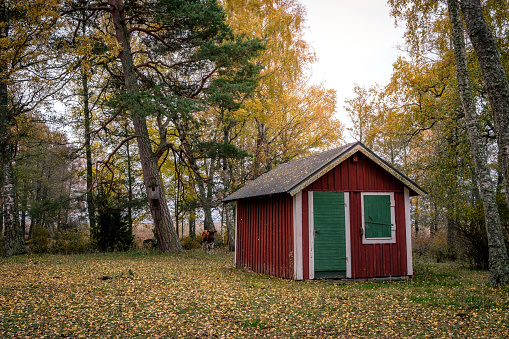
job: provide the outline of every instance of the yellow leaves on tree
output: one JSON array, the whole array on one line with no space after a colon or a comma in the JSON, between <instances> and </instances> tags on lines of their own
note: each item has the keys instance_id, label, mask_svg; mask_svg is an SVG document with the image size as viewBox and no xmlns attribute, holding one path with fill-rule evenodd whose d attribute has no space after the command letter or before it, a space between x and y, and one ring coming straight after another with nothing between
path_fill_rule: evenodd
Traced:
<instances>
[{"instance_id":1,"label":"yellow leaves on tree","mask_svg":"<svg viewBox=\"0 0 509 339\"><path fill-rule=\"evenodd\" d=\"M255 96L246 105L246 110L250 113L251 119L249 134L245 136L248 148L255 156L253 163L253 176L257 176L270 169L273 165L291 160L316 150L329 148L338 145L342 137L343 125L335 118L336 106L335 91L325 89L322 84L309 86L307 82L308 77L307 70L316 59L314 53L303 37L306 9L296 1L250 0L251 1L223 0L223 5L227 11L230 24L236 32L263 39L266 43L266 48L257 59L257 63L263 66L259 79L259 85Z\"/></svg>"}]
</instances>

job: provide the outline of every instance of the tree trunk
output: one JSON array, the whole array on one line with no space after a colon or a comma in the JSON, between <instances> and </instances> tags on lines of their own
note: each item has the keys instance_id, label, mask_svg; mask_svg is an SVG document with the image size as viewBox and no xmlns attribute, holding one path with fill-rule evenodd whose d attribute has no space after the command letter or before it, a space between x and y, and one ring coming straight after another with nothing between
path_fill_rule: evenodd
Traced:
<instances>
[{"instance_id":1,"label":"tree trunk","mask_svg":"<svg viewBox=\"0 0 509 339\"><path fill-rule=\"evenodd\" d=\"M158 160L151 148L150 139L143 109L139 103L134 99L130 107L131 111L131 117L136 134L143 175L143 179L146 191L148 197L155 197L155 199L149 198L149 203L150 209L155 225L155 233L158 240L158 246L164 251L181 252L182 248L171 219L170 211L168 207L161 180L158 165ZM123 0L108 0L111 7L110 12L115 28L116 37L120 48L119 55L122 65L124 79L127 92L135 96L140 93L136 75L136 70L134 65L129 36L124 9L124 4Z\"/></svg>"},{"instance_id":2,"label":"tree trunk","mask_svg":"<svg viewBox=\"0 0 509 339\"><path fill-rule=\"evenodd\" d=\"M24 236L25 236L26 232L26 214L28 203L29 187L28 180L24 179L23 182L22 194L20 196L21 202L20 206L21 210L21 217L20 221Z\"/></svg>"},{"instance_id":3,"label":"tree trunk","mask_svg":"<svg viewBox=\"0 0 509 339\"><path fill-rule=\"evenodd\" d=\"M130 141L127 141L126 145L127 165L128 188L128 212L127 216L128 222L128 231L131 236L132 236L133 228L132 207L133 203L133 190L132 186L133 182L131 164L130 145ZM127 125L126 127L126 132L127 130Z\"/></svg>"},{"instance_id":4,"label":"tree trunk","mask_svg":"<svg viewBox=\"0 0 509 339\"><path fill-rule=\"evenodd\" d=\"M205 210L205 218L204 225L206 225L208 230L215 230L214 222L212 217L213 197L214 178L215 174L215 169L216 159L210 159L210 164L207 181L205 182L207 190L206 191L204 208ZM216 237L216 244L219 238L219 237Z\"/></svg>"},{"instance_id":5,"label":"tree trunk","mask_svg":"<svg viewBox=\"0 0 509 339\"><path fill-rule=\"evenodd\" d=\"M8 107L8 90L7 86L8 80L6 75L7 67L5 60L0 60L0 154L4 204L3 211L5 230L4 232L5 236L4 240L5 256L10 256L25 253L26 251L24 239L24 232L19 221L15 184L12 159L12 153L9 127L13 119ZM8 15L5 1L0 4L0 24L4 24L0 28L0 38L8 38Z\"/></svg>"},{"instance_id":6,"label":"tree trunk","mask_svg":"<svg viewBox=\"0 0 509 339\"><path fill-rule=\"evenodd\" d=\"M199 190L200 198L202 206L204 213L204 230L216 230L213 222L212 213L211 198L208 193L209 192L208 188L210 187L210 183L205 184L199 173L196 173L197 183Z\"/></svg>"},{"instance_id":7,"label":"tree trunk","mask_svg":"<svg viewBox=\"0 0 509 339\"><path fill-rule=\"evenodd\" d=\"M417 237L420 230L420 218L419 203L419 199L415 199L415 204L414 223L415 233L416 237Z\"/></svg>"},{"instance_id":8,"label":"tree trunk","mask_svg":"<svg viewBox=\"0 0 509 339\"><path fill-rule=\"evenodd\" d=\"M228 246L228 250L231 252L235 252L235 243L234 224L233 209L230 203L224 206L225 210L227 231Z\"/></svg>"},{"instance_id":9,"label":"tree trunk","mask_svg":"<svg viewBox=\"0 0 509 339\"><path fill-rule=\"evenodd\" d=\"M202 208L204 212L204 230L215 230L215 228L212 217L212 189L214 172L213 168L215 159L210 159L211 162L209 167L208 176L207 182L205 182L200 174L198 165L195 159L191 157L189 161L195 180L198 190L198 197ZM183 145L185 149L188 154L192 154L191 147L188 143L184 143Z\"/></svg>"},{"instance_id":10,"label":"tree trunk","mask_svg":"<svg viewBox=\"0 0 509 339\"><path fill-rule=\"evenodd\" d=\"M267 145L266 126L255 118L255 122L257 127L257 134L253 164L253 179L255 179L265 172L264 167L267 167L268 157Z\"/></svg>"},{"instance_id":11,"label":"tree trunk","mask_svg":"<svg viewBox=\"0 0 509 339\"><path fill-rule=\"evenodd\" d=\"M0 238L3 236L4 232L4 225L3 208L3 195L1 189L0 192L0 230ZM4 187L3 186L2 181L0 176L0 186Z\"/></svg>"},{"instance_id":12,"label":"tree trunk","mask_svg":"<svg viewBox=\"0 0 509 339\"><path fill-rule=\"evenodd\" d=\"M505 184L506 194L506 201L509 207L509 83L505 72L501 62L496 40L484 18L482 6L480 0L461 0L461 8L469 37L475 50L480 67L484 85L485 85L493 116L499 151L499 157L501 164Z\"/></svg>"},{"instance_id":13,"label":"tree trunk","mask_svg":"<svg viewBox=\"0 0 509 339\"><path fill-rule=\"evenodd\" d=\"M447 216L447 256L449 260L456 260L457 256L456 240L457 236L456 237L457 229L457 221L454 213L453 212L451 216L450 212Z\"/></svg>"},{"instance_id":14,"label":"tree trunk","mask_svg":"<svg viewBox=\"0 0 509 339\"><path fill-rule=\"evenodd\" d=\"M82 68L81 72L83 92L83 104L85 141L86 163L86 183L87 187L86 198L90 229L96 229L95 204L93 193L93 165L91 151L91 131L90 127L91 119L91 114L89 105L89 101L88 78L84 70ZM86 34L86 24L82 23L82 33L84 37Z\"/></svg>"},{"instance_id":15,"label":"tree trunk","mask_svg":"<svg viewBox=\"0 0 509 339\"><path fill-rule=\"evenodd\" d=\"M486 151L481 142L479 127L477 123L475 100L470 87L463 30L459 8L458 0L448 0L449 17L452 28L452 35L459 91L465 115L465 120L471 146L471 152L474 163L484 209L489 249L489 261L490 279L493 285L501 285L509 283L509 262L502 232L500 219L495 198L495 192L490 174L490 170L487 164L487 158Z\"/></svg>"},{"instance_id":16,"label":"tree trunk","mask_svg":"<svg viewBox=\"0 0 509 339\"><path fill-rule=\"evenodd\" d=\"M24 237L24 231L20 224L18 216L15 186L12 161L6 154L11 154L10 144L7 144L7 150L5 150L5 145L2 145L2 172L3 180L4 210L5 236L4 240L5 254L6 258L13 255L21 254L26 252Z\"/></svg>"},{"instance_id":17,"label":"tree trunk","mask_svg":"<svg viewBox=\"0 0 509 339\"><path fill-rule=\"evenodd\" d=\"M228 250L231 252L235 251L234 228L232 223L233 219L231 216L232 212L231 204L224 204L224 211L227 234ZM231 168L230 168L228 159L225 155L222 159L222 166L223 188L225 197L230 194L231 176ZM223 144L230 144L230 136L229 129L225 128L223 131Z\"/></svg>"},{"instance_id":18,"label":"tree trunk","mask_svg":"<svg viewBox=\"0 0 509 339\"><path fill-rule=\"evenodd\" d=\"M42 186L42 182L44 178L44 174L46 162L45 158L41 163L36 164L38 169L40 164L41 167L39 179L35 179L37 184L36 185L36 190L34 198L33 203L37 204L42 200L41 198L43 190ZM35 231L41 218L41 210L36 214L30 214L30 224L29 228L28 239L32 239L35 235Z\"/></svg>"},{"instance_id":19,"label":"tree trunk","mask_svg":"<svg viewBox=\"0 0 509 339\"><path fill-rule=\"evenodd\" d=\"M196 212L195 208L191 208L189 214L189 236L192 237L196 237Z\"/></svg>"}]
</instances>

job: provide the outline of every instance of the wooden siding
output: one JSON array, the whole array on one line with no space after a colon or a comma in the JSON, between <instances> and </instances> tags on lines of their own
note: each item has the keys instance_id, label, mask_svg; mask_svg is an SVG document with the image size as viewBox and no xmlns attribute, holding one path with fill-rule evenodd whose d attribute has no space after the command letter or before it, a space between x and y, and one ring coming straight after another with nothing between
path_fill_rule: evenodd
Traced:
<instances>
[{"instance_id":1,"label":"wooden siding","mask_svg":"<svg viewBox=\"0 0 509 339\"><path fill-rule=\"evenodd\" d=\"M404 193L395 193L394 197L396 208L395 212L396 232L396 243L386 244L362 244L362 237L361 228L362 224L361 207L361 194L358 192L350 192L350 220L351 248L352 278L382 277L385 276L402 276L407 275L406 231L405 224L404 197Z\"/></svg>"},{"instance_id":2,"label":"wooden siding","mask_svg":"<svg viewBox=\"0 0 509 339\"><path fill-rule=\"evenodd\" d=\"M406 223L404 193L404 185L398 180L362 153L358 152L331 170L304 189L304 193L311 191L341 191L349 193L351 255L349 259L351 263L351 278L361 278L391 276L402 276L407 275L406 230ZM362 222L361 199L361 192L394 192L395 206L396 238L396 244L362 244L362 235L361 230ZM309 250L304 255L304 262L309 262ZM303 211L303 221L307 217ZM308 275L304 274L305 280Z\"/></svg>"},{"instance_id":3,"label":"wooden siding","mask_svg":"<svg viewBox=\"0 0 509 339\"><path fill-rule=\"evenodd\" d=\"M351 191L390 192L403 192L404 185L392 175L370 159L358 151L351 157L340 164L305 188L304 191ZM356 157L358 161L352 161Z\"/></svg>"},{"instance_id":4,"label":"wooden siding","mask_svg":"<svg viewBox=\"0 0 509 339\"><path fill-rule=\"evenodd\" d=\"M293 228L292 197L288 194L238 201L237 210L237 239L236 266L260 273L287 278L292 278L294 273L293 256Z\"/></svg>"}]
</instances>

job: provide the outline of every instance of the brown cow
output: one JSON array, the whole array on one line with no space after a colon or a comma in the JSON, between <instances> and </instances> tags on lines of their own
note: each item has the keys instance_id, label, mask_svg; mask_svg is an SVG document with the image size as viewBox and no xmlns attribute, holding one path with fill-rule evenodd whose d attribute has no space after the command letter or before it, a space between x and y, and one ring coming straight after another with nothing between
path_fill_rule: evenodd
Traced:
<instances>
[{"instance_id":1,"label":"brown cow","mask_svg":"<svg viewBox=\"0 0 509 339\"><path fill-rule=\"evenodd\" d=\"M213 254L213 249L215 240L215 236L213 235L218 232L215 230L204 230L202 233L202 246L204 253Z\"/></svg>"}]
</instances>

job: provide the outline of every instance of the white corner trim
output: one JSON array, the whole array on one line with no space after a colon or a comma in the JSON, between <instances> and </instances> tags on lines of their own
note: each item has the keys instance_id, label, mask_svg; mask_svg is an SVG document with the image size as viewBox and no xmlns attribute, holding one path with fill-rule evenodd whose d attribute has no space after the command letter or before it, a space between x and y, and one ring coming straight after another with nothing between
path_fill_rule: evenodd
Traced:
<instances>
[{"instance_id":1,"label":"white corner trim","mask_svg":"<svg viewBox=\"0 0 509 339\"><path fill-rule=\"evenodd\" d=\"M394 192L361 192L361 212L362 216L361 220L362 224L361 223L362 231L362 244L377 244L392 243L396 243L396 232L395 211L395 207ZM383 238L365 238L365 226L364 203L364 195L390 195L391 219L391 237Z\"/></svg>"},{"instance_id":2,"label":"white corner trim","mask_svg":"<svg viewBox=\"0 0 509 339\"><path fill-rule=\"evenodd\" d=\"M409 190L406 186L404 189L405 217L406 240L407 258L407 275L412 276L413 274L412 250L411 227L410 204L410 199Z\"/></svg>"},{"instance_id":3,"label":"white corner trim","mask_svg":"<svg viewBox=\"0 0 509 339\"><path fill-rule=\"evenodd\" d=\"M302 239L302 192L298 192L293 198L293 218L294 251L294 280L303 280L303 262Z\"/></svg>"},{"instance_id":4,"label":"white corner trim","mask_svg":"<svg viewBox=\"0 0 509 339\"><path fill-rule=\"evenodd\" d=\"M309 279L314 279L314 224L314 219L313 196L313 192L309 191L308 192L308 210L309 238Z\"/></svg>"},{"instance_id":5,"label":"white corner trim","mask_svg":"<svg viewBox=\"0 0 509 339\"><path fill-rule=\"evenodd\" d=\"M346 253L346 275L347 279L352 277L351 262L351 252L350 229L350 219L349 196L349 192L344 192L345 214L345 239L346 245L345 243L346 249L345 247Z\"/></svg>"},{"instance_id":6,"label":"white corner trim","mask_svg":"<svg viewBox=\"0 0 509 339\"><path fill-rule=\"evenodd\" d=\"M236 268L237 260L238 240L237 223L237 213L238 203L235 203L234 206L234 236L235 242L234 261L234 265Z\"/></svg>"}]
</instances>

